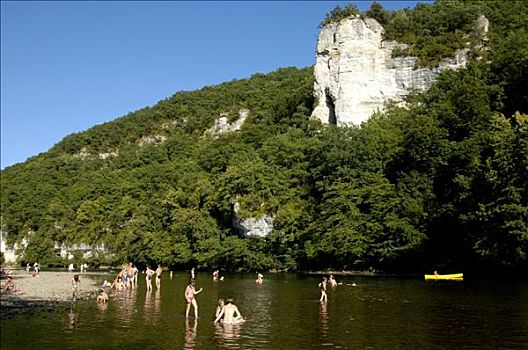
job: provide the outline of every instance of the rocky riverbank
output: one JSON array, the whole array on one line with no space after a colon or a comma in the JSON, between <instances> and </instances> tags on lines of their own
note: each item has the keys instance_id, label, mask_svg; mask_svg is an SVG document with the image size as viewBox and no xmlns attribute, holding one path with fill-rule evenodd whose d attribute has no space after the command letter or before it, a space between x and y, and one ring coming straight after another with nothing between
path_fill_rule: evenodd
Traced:
<instances>
[{"instance_id":1,"label":"rocky riverbank","mask_svg":"<svg viewBox=\"0 0 528 350\"><path fill-rule=\"evenodd\" d=\"M16 314L25 313L32 313L42 309L50 311L55 310L63 306L69 306L71 302L71 279L75 273L56 271L41 271L39 275L34 277L29 272L16 270L10 274L15 283L17 291L11 294L6 294L3 289L7 279L3 279L1 285L2 290L1 299L1 319L9 318ZM101 274L85 272L80 274L81 285L76 294L76 299L79 300L95 299L97 291L100 285L99 278L96 276Z\"/></svg>"}]
</instances>

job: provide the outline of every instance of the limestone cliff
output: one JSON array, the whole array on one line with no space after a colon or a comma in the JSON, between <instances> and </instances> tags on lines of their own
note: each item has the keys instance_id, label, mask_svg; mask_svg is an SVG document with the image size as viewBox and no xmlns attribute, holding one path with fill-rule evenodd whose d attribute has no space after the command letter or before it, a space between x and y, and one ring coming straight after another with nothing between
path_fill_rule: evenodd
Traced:
<instances>
[{"instance_id":1,"label":"limestone cliff","mask_svg":"<svg viewBox=\"0 0 528 350\"><path fill-rule=\"evenodd\" d=\"M314 93L317 103L312 116L319 119L324 123L341 125L350 123L359 124L368 119L377 109L382 110L384 104L388 99L399 100L412 89L427 90L437 74L446 69L456 69L466 64L466 50L459 50L454 58L442 61L440 65L434 69L416 68L417 57L391 57L394 48L404 45L391 41L383 41L384 29L375 19L357 17L345 18L337 23L329 24L322 28L318 40L316 54Z\"/></svg>"},{"instance_id":2,"label":"limestone cliff","mask_svg":"<svg viewBox=\"0 0 528 350\"><path fill-rule=\"evenodd\" d=\"M234 204L235 219L234 217L233 222L234 227L238 229L240 233L244 236L251 236L266 237L274 230L273 223L273 219L271 215L265 214L261 216L256 218L252 218L240 219L237 215L240 210L240 205L238 202Z\"/></svg>"},{"instance_id":3,"label":"limestone cliff","mask_svg":"<svg viewBox=\"0 0 528 350\"><path fill-rule=\"evenodd\" d=\"M210 128L207 132L213 136L217 136L221 134L232 132L238 130L240 130L242 126L247 118L249 114L249 110L245 109L239 109L239 118L235 121L231 123L228 122L228 113L222 113L219 118L216 119L214 124L212 128Z\"/></svg>"}]
</instances>

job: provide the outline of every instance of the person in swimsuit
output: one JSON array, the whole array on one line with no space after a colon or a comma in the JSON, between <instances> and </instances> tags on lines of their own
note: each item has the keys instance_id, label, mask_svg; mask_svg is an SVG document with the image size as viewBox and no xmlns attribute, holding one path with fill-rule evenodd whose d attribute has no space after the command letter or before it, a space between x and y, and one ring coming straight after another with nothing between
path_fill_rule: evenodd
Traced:
<instances>
[{"instance_id":1,"label":"person in swimsuit","mask_svg":"<svg viewBox=\"0 0 528 350\"><path fill-rule=\"evenodd\" d=\"M186 313L186 318L187 320L189 315L191 304L194 308L195 319L198 319L198 307L195 296L196 295L202 291L204 289L200 288L197 292L195 289L195 282L194 280L190 280L188 286L187 286L184 294L187 302Z\"/></svg>"},{"instance_id":2,"label":"person in swimsuit","mask_svg":"<svg viewBox=\"0 0 528 350\"><path fill-rule=\"evenodd\" d=\"M159 290L160 289L161 283L161 277L163 269L162 268L159 264L155 272L156 274L156 286Z\"/></svg>"},{"instance_id":3,"label":"person in swimsuit","mask_svg":"<svg viewBox=\"0 0 528 350\"><path fill-rule=\"evenodd\" d=\"M134 265L132 265L133 282L134 287L137 287L138 279L139 269Z\"/></svg>"},{"instance_id":4,"label":"person in swimsuit","mask_svg":"<svg viewBox=\"0 0 528 350\"><path fill-rule=\"evenodd\" d=\"M245 321L237 307L232 299L226 299L225 304L213 323L217 323L223 316L223 324L233 324L240 323Z\"/></svg>"},{"instance_id":5,"label":"person in swimsuit","mask_svg":"<svg viewBox=\"0 0 528 350\"><path fill-rule=\"evenodd\" d=\"M258 284L262 284L263 282L263 280L264 276L260 273L258 273L257 278L255 282Z\"/></svg>"},{"instance_id":6,"label":"person in swimsuit","mask_svg":"<svg viewBox=\"0 0 528 350\"><path fill-rule=\"evenodd\" d=\"M76 301L76 293L80 286L80 282L79 275L74 275L72 279L71 280L71 289L72 303Z\"/></svg>"},{"instance_id":7,"label":"person in swimsuit","mask_svg":"<svg viewBox=\"0 0 528 350\"><path fill-rule=\"evenodd\" d=\"M152 291L152 278L155 272L156 271L152 270L148 265L145 273L146 275L146 279L147 291Z\"/></svg>"},{"instance_id":8,"label":"person in swimsuit","mask_svg":"<svg viewBox=\"0 0 528 350\"><path fill-rule=\"evenodd\" d=\"M325 277L323 277L322 282L320 282L318 286L319 286L320 292L321 293L320 302L326 302L327 300L326 286L327 282L327 278Z\"/></svg>"}]
</instances>

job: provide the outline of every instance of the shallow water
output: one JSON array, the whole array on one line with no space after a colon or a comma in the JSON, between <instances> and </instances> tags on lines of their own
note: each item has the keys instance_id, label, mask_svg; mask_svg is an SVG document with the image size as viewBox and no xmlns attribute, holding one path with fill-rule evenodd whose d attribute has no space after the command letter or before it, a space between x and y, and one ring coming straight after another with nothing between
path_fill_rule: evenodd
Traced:
<instances>
[{"instance_id":1,"label":"shallow water","mask_svg":"<svg viewBox=\"0 0 528 350\"><path fill-rule=\"evenodd\" d=\"M320 305L318 287L319 277L290 274L266 274L264 285L255 285L253 274L226 275L225 281L214 282L207 274L197 274L197 287L205 290L196 296L199 307L199 319L186 321L184 317L185 305L183 294L188 277L187 273L177 273L172 280L164 272L161 289L147 294L143 277L136 291L111 292L108 306L100 309L94 299L78 303L73 310L65 307L55 311L38 312L34 315L20 315L1 322L1 349L269 349L305 349L309 348L362 349L528 349L528 282L426 282L420 279L372 277L337 277L343 284L328 291L328 302ZM236 326L214 326L213 321L217 298L233 297L247 322ZM93 276L93 283L108 279L109 275Z\"/></svg>"}]
</instances>

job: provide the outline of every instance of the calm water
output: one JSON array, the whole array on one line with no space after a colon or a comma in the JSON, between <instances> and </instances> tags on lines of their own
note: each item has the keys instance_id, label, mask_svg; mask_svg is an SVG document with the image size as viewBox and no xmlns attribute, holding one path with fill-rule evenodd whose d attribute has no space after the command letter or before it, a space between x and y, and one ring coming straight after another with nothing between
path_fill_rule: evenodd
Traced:
<instances>
[{"instance_id":1,"label":"calm water","mask_svg":"<svg viewBox=\"0 0 528 350\"><path fill-rule=\"evenodd\" d=\"M328 301L326 305L319 304L318 277L289 274L267 274L263 285L255 285L255 275L228 275L223 282L213 282L209 275L197 274L197 287L205 290L197 296L200 316L198 320L184 320L185 304L183 295L188 274L178 272L171 281L166 272L163 277L161 290L146 294L143 276L136 292L111 292L109 305L104 310L97 307L95 299L80 303L72 310L65 308L51 312L41 312L31 316L21 315L1 322L1 349L261 349L309 349L313 348L338 349L528 349L528 282L509 283L497 282L427 282L417 279L370 277L337 277L343 284L328 291ZM247 322L237 326L214 326L213 319L217 298L233 297ZM99 283L110 275L93 277Z\"/></svg>"}]
</instances>

